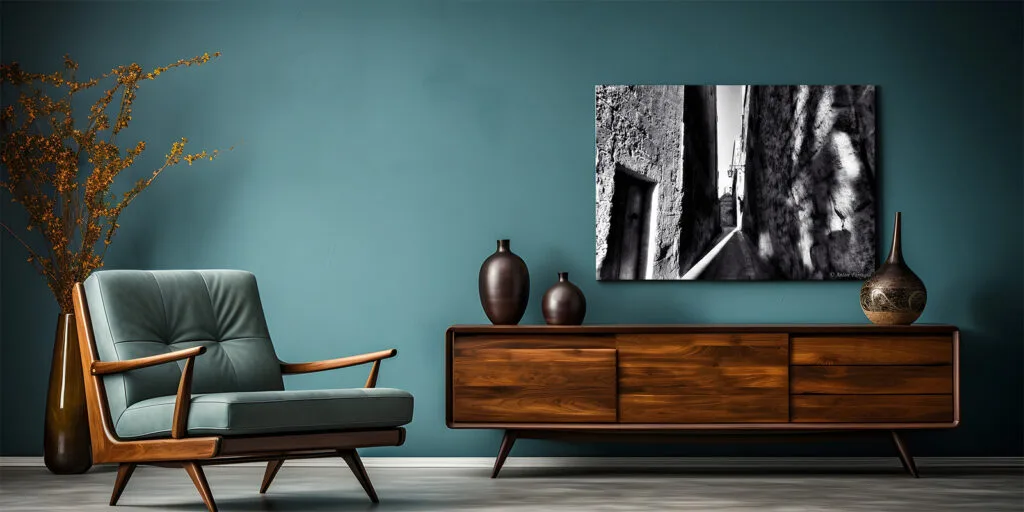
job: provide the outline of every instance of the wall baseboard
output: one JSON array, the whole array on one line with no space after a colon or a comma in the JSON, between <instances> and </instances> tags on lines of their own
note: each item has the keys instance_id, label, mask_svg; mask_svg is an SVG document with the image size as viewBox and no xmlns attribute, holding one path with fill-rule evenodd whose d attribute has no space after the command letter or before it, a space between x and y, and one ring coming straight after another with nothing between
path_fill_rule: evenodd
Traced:
<instances>
[{"instance_id":1,"label":"wall baseboard","mask_svg":"<svg viewBox=\"0 0 1024 512\"><path fill-rule=\"evenodd\" d=\"M744 457L740 458L724 457L510 457L505 464L505 468L604 468L641 469L658 468L715 469L744 468L757 469L780 468L801 469L854 468L863 469L899 467L899 460L895 457ZM494 457L368 457L362 459L367 468L413 468L490 469L494 462ZM921 468L1024 469L1024 457L919 457L914 459ZM0 457L0 467L43 467L43 457ZM342 467L345 463L339 458L301 459L292 461L287 464L296 467ZM236 466L264 467L264 463L244 463Z\"/></svg>"}]
</instances>

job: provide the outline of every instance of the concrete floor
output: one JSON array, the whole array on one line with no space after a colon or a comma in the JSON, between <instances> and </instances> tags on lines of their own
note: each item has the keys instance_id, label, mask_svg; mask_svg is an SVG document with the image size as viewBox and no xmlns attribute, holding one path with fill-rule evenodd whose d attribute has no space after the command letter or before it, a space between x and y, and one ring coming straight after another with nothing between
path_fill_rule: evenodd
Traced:
<instances>
[{"instance_id":1,"label":"concrete floor","mask_svg":"<svg viewBox=\"0 0 1024 512\"><path fill-rule=\"evenodd\" d=\"M382 502L372 507L347 467L289 467L286 463L266 496L258 495L263 468L248 466L218 466L205 469L221 511L428 511L525 511L554 510L611 511L638 510L834 512L857 511L984 511L1024 511L1024 479L1020 470L977 470L922 467L922 479L909 478L897 468L872 470L852 469L785 471L744 469L613 471L567 468L506 468L498 480L488 479L488 469L367 468ZM0 467L0 511L201 511L205 509L190 480L183 470L140 466L126 489L116 510L106 506L114 478L113 468L103 467L78 476L53 476L41 468Z\"/></svg>"}]
</instances>

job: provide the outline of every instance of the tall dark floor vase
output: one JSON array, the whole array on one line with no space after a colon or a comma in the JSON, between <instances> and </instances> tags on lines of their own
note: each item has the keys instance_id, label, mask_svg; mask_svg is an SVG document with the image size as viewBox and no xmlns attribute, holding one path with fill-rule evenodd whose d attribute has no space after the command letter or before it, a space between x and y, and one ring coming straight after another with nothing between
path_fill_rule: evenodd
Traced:
<instances>
[{"instance_id":1,"label":"tall dark floor vase","mask_svg":"<svg viewBox=\"0 0 1024 512\"><path fill-rule=\"evenodd\" d=\"M91 467L91 450L82 370L75 319L73 314L62 314L58 319L56 336L50 372L44 426L44 463L51 472L57 474L74 474L83 473Z\"/></svg>"}]
</instances>

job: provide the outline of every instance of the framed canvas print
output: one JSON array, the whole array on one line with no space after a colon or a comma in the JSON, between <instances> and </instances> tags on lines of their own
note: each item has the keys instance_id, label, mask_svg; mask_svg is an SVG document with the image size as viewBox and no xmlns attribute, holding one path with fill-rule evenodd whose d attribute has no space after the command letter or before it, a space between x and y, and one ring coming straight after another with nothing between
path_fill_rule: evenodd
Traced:
<instances>
[{"instance_id":1,"label":"framed canvas print","mask_svg":"<svg viewBox=\"0 0 1024 512\"><path fill-rule=\"evenodd\" d=\"M600 85L595 87L596 177L596 278L609 281L656 280L862 280L871 275L876 263L875 87L871 85Z\"/></svg>"}]
</instances>

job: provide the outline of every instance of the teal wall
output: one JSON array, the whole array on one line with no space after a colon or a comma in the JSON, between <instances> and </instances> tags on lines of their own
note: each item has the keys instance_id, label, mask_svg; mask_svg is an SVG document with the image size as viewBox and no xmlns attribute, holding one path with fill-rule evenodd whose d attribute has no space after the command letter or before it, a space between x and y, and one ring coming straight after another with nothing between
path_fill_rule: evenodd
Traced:
<instances>
[{"instance_id":1,"label":"teal wall","mask_svg":"<svg viewBox=\"0 0 1024 512\"><path fill-rule=\"evenodd\" d=\"M39 71L57 70L66 51L79 60L86 75L135 61L149 68L210 50L224 55L209 66L171 72L140 88L133 126L123 140L147 139L151 154L128 175L132 180L149 172L174 138L186 135L199 147L237 147L216 162L168 171L127 210L107 261L107 268L242 268L256 272L279 355L288 361L313 360L397 346L401 355L383 365L380 384L413 390L418 406L405 447L366 451L369 455L486 456L497 450L497 431L447 431L443 421L443 331L451 323L486 323L476 292L477 270L498 238L508 238L530 267L534 285L526 323L540 323L539 299L558 271L569 271L588 296L588 322L863 322L856 282L702 283L596 283L594 276L594 85L601 83L876 83L879 87L882 238L889 236L894 212L904 211L904 246L908 262L929 287L929 303L921 322L958 324L963 330L963 426L953 431L915 434L909 441L920 455L1022 455L1024 266L1022 194L1022 7L1020 3L758 2L252 2L16 3L2 3L2 58ZM16 244L4 239L2 263L2 455L39 455L46 379L57 308L40 278L31 272ZM854 444L633 447L523 442L515 454L892 454L890 445L883 439ZM288 378L288 387L356 386L366 375L359 369ZM17 224L22 215L4 199L3 220Z\"/></svg>"}]
</instances>

